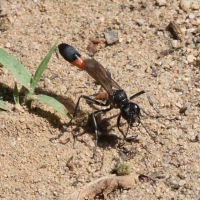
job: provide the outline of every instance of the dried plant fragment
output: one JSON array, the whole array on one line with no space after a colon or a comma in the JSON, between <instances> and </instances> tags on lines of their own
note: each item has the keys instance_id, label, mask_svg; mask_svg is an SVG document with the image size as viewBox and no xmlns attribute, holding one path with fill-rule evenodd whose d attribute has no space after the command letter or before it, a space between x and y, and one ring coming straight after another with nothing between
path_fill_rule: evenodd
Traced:
<instances>
[{"instance_id":1,"label":"dried plant fragment","mask_svg":"<svg viewBox=\"0 0 200 200\"><path fill-rule=\"evenodd\" d=\"M175 39L179 39L179 40L183 41L183 34L179 26L176 22L172 21L171 21L167 27L167 30L172 34Z\"/></svg>"},{"instance_id":2,"label":"dried plant fragment","mask_svg":"<svg viewBox=\"0 0 200 200\"><path fill-rule=\"evenodd\" d=\"M98 48L98 44L102 43L101 40L97 39L93 39L95 40L91 40L90 44L87 46L87 49L89 53L95 54L97 52Z\"/></svg>"},{"instance_id":3,"label":"dried plant fragment","mask_svg":"<svg viewBox=\"0 0 200 200\"><path fill-rule=\"evenodd\" d=\"M77 200L77 199L81 200L90 199L88 200L93 200L95 196L102 193L104 197L105 200L108 199L108 194L112 192L114 190L118 188L123 189L130 189L132 188L134 184L136 184L138 177L138 175L134 174L130 174L132 175L124 176L120 176L112 175L103 177L96 180L88 184L80 191L78 191L74 193L70 196L69 200Z\"/></svg>"}]
</instances>

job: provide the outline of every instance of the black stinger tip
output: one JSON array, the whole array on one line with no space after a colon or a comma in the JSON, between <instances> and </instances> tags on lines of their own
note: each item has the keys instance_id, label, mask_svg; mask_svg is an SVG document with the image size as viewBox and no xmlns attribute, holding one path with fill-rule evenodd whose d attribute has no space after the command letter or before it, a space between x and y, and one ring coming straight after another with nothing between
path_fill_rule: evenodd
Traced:
<instances>
[{"instance_id":1,"label":"black stinger tip","mask_svg":"<svg viewBox=\"0 0 200 200\"><path fill-rule=\"evenodd\" d=\"M69 62L73 62L74 61L79 57L81 56L78 51L71 46L67 44L63 43L59 45L58 46L60 54L64 57L63 58Z\"/></svg>"}]
</instances>

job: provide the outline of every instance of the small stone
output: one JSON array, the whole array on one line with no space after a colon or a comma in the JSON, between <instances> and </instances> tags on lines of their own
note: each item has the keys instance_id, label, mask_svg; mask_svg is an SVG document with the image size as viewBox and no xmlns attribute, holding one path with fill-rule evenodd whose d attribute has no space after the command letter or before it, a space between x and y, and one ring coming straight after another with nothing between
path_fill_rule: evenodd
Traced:
<instances>
[{"instance_id":1,"label":"small stone","mask_svg":"<svg viewBox=\"0 0 200 200\"><path fill-rule=\"evenodd\" d=\"M192 63L194 61L195 57L192 55L188 55L187 57L187 61L190 63Z\"/></svg>"},{"instance_id":2,"label":"small stone","mask_svg":"<svg viewBox=\"0 0 200 200\"><path fill-rule=\"evenodd\" d=\"M179 186L182 186L186 184L186 181L184 180L180 180L179 182Z\"/></svg>"},{"instance_id":3,"label":"small stone","mask_svg":"<svg viewBox=\"0 0 200 200\"><path fill-rule=\"evenodd\" d=\"M104 17L100 17L99 20L100 23L104 23L105 19Z\"/></svg>"},{"instance_id":4,"label":"small stone","mask_svg":"<svg viewBox=\"0 0 200 200\"><path fill-rule=\"evenodd\" d=\"M127 43L131 43L132 39L131 41L131 38L128 38L126 42Z\"/></svg>"},{"instance_id":5,"label":"small stone","mask_svg":"<svg viewBox=\"0 0 200 200\"><path fill-rule=\"evenodd\" d=\"M15 111L22 112L23 108L20 104L15 104L14 109Z\"/></svg>"},{"instance_id":6,"label":"small stone","mask_svg":"<svg viewBox=\"0 0 200 200\"><path fill-rule=\"evenodd\" d=\"M169 63L169 66L172 67L175 65L175 61L173 61Z\"/></svg>"},{"instance_id":7,"label":"small stone","mask_svg":"<svg viewBox=\"0 0 200 200\"><path fill-rule=\"evenodd\" d=\"M174 104L179 108L181 108L183 106L179 103Z\"/></svg>"},{"instance_id":8,"label":"small stone","mask_svg":"<svg viewBox=\"0 0 200 200\"><path fill-rule=\"evenodd\" d=\"M7 18L10 22L11 23L15 22L14 21L14 19L10 16L7 17Z\"/></svg>"},{"instance_id":9,"label":"small stone","mask_svg":"<svg viewBox=\"0 0 200 200\"><path fill-rule=\"evenodd\" d=\"M157 4L160 6L165 6L166 4L166 0L157 0Z\"/></svg>"},{"instance_id":10,"label":"small stone","mask_svg":"<svg viewBox=\"0 0 200 200\"><path fill-rule=\"evenodd\" d=\"M39 46L37 42L33 42L33 45L36 50L38 50Z\"/></svg>"},{"instance_id":11,"label":"small stone","mask_svg":"<svg viewBox=\"0 0 200 200\"><path fill-rule=\"evenodd\" d=\"M199 22L195 21L197 20L191 19L191 24L195 26L198 26L200 23L199 24L200 20Z\"/></svg>"},{"instance_id":12,"label":"small stone","mask_svg":"<svg viewBox=\"0 0 200 200\"><path fill-rule=\"evenodd\" d=\"M5 47L8 48L12 47L10 46L12 45L8 42L9 43L6 43Z\"/></svg>"},{"instance_id":13,"label":"small stone","mask_svg":"<svg viewBox=\"0 0 200 200\"><path fill-rule=\"evenodd\" d=\"M119 38L119 43L122 43L124 39L125 38Z\"/></svg>"},{"instance_id":14,"label":"small stone","mask_svg":"<svg viewBox=\"0 0 200 200\"><path fill-rule=\"evenodd\" d=\"M119 40L118 37L118 33L114 31L109 31L111 32L104 32L105 37L107 44L112 44L118 41Z\"/></svg>"},{"instance_id":15,"label":"small stone","mask_svg":"<svg viewBox=\"0 0 200 200\"><path fill-rule=\"evenodd\" d=\"M180 5L181 9L185 11L186 12L190 9L191 3L191 1L189 0L181 0Z\"/></svg>"},{"instance_id":16,"label":"small stone","mask_svg":"<svg viewBox=\"0 0 200 200\"><path fill-rule=\"evenodd\" d=\"M26 119L25 118L21 118L20 117L19 122L21 122L21 123L26 121Z\"/></svg>"},{"instance_id":17,"label":"small stone","mask_svg":"<svg viewBox=\"0 0 200 200\"><path fill-rule=\"evenodd\" d=\"M12 10L16 9L16 5L12 5L11 8Z\"/></svg>"},{"instance_id":18,"label":"small stone","mask_svg":"<svg viewBox=\"0 0 200 200\"><path fill-rule=\"evenodd\" d=\"M196 41L196 43L200 43L200 39L199 37Z\"/></svg>"},{"instance_id":19,"label":"small stone","mask_svg":"<svg viewBox=\"0 0 200 200\"><path fill-rule=\"evenodd\" d=\"M180 114L184 114L188 108L188 105L184 105L184 106L180 108L179 112Z\"/></svg>"},{"instance_id":20,"label":"small stone","mask_svg":"<svg viewBox=\"0 0 200 200\"><path fill-rule=\"evenodd\" d=\"M84 162L80 160L79 160L77 164L78 164L79 168L80 167L84 166Z\"/></svg>"},{"instance_id":21,"label":"small stone","mask_svg":"<svg viewBox=\"0 0 200 200\"><path fill-rule=\"evenodd\" d=\"M136 19L136 23L140 26L142 26L143 25L145 21L141 19Z\"/></svg>"},{"instance_id":22,"label":"small stone","mask_svg":"<svg viewBox=\"0 0 200 200\"><path fill-rule=\"evenodd\" d=\"M123 25L120 24L119 27L120 30L123 30L124 29Z\"/></svg>"},{"instance_id":23,"label":"small stone","mask_svg":"<svg viewBox=\"0 0 200 200\"><path fill-rule=\"evenodd\" d=\"M44 82L44 87L48 87L49 83L51 82L49 78L48 80L47 77Z\"/></svg>"},{"instance_id":24,"label":"small stone","mask_svg":"<svg viewBox=\"0 0 200 200\"><path fill-rule=\"evenodd\" d=\"M188 15L189 19L194 19L195 17L196 16L192 13L191 13Z\"/></svg>"},{"instance_id":25,"label":"small stone","mask_svg":"<svg viewBox=\"0 0 200 200\"><path fill-rule=\"evenodd\" d=\"M197 31L199 34L200 32L200 26L198 26Z\"/></svg>"},{"instance_id":26,"label":"small stone","mask_svg":"<svg viewBox=\"0 0 200 200\"><path fill-rule=\"evenodd\" d=\"M58 196L58 194L55 190L53 193L53 196Z\"/></svg>"},{"instance_id":27,"label":"small stone","mask_svg":"<svg viewBox=\"0 0 200 200\"><path fill-rule=\"evenodd\" d=\"M1 68L2 74L6 74L4 75L8 74L9 71L5 68Z\"/></svg>"},{"instance_id":28,"label":"small stone","mask_svg":"<svg viewBox=\"0 0 200 200\"><path fill-rule=\"evenodd\" d=\"M193 10L199 10L200 8L199 3L197 1L193 1L193 2L190 8Z\"/></svg>"},{"instance_id":29,"label":"small stone","mask_svg":"<svg viewBox=\"0 0 200 200\"><path fill-rule=\"evenodd\" d=\"M173 40L171 44L172 44L172 47L176 49L177 47L178 49L178 41L177 40Z\"/></svg>"}]
</instances>

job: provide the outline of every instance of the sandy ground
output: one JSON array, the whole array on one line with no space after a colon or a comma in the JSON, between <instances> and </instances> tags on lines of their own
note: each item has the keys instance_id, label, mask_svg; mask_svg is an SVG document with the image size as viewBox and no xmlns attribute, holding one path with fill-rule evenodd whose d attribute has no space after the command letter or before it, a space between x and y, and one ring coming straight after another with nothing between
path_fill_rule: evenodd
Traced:
<instances>
[{"instance_id":1,"label":"sandy ground","mask_svg":"<svg viewBox=\"0 0 200 200\"><path fill-rule=\"evenodd\" d=\"M141 120L152 134L157 133L156 142L152 141L142 126L135 126L130 129L129 135L138 135L137 141L127 142L120 149L115 135L120 135L116 124L119 110L115 109L97 118L100 137L95 158L91 158L94 147L94 131L92 122L88 115L101 107L88 104L82 99L78 117L59 140L50 142L50 138L59 134L63 126L70 120L65 118L46 105L37 101L33 102L31 111L24 106L19 107L15 105L12 96L15 80L10 72L5 68L0 67L0 95L6 102L7 112L0 112L0 199L69 199L73 193L83 189L88 184L102 177L110 175L112 168L118 163L129 164L131 174L135 174L136 180L129 190L113 190L106 198L101 195L96 199L199 199L200 193L200 156L199 129L200 89L199 85L200 75L198 60L200 60L199 50L200 46L200 12L198 8L199 2L185 13L179 6L180 1L169 1L162 7L152 0L148 1L138 0L132 1L110 0L81 0L73 1L51 0L14 1L8 0L3 2L1 14L0 41L0 47L8 52L24 65L32 76L37 67L56 40L60 38L59 43L65 42L74 46L84 57L88 57L87 47L91 39L99 39L103 42L98 47L98 51L94 57L107 69L111 70L113 79L126 91L128 96L138 92L143 89L148 90L155 107L165 116L177 119L172 122L162 118L152 118L142 113ZM52 57L36 89L36 94L45 94L55 98L65 105L71 115L79 95L84 94L93 98L103 89L88 74L69 64L55 52ZM145 95L141 96L133 100L150 114L157 115L149 104ZM166 28L170 21L176 22L181 30L180 36L176 39ZM118 41L110 46L106 44L104 32L114 31L118 33ZM74 149L72 133L80 135ZM127 125L124 120L120 125L125 132ZM170 49L170 53L164 54L160 52ZM50 81L52 75L58 76ZM73 156L69 164L68 160Z\"/></svg>"}]
</instances>

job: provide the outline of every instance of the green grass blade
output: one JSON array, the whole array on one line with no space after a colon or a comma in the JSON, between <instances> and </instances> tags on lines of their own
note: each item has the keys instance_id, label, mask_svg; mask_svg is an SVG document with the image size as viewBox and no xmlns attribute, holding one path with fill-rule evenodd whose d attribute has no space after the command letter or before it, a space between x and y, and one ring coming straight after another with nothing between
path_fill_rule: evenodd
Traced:
<instances>
[{"instance_id":1,"label":"green grass blade","mask_svg":"<svg viewBox=\"0 0 200 200\"><path fill-rule=\"evenodd\" d=\"M61 114L66 117L70 117L66 114L64 105L60 103L60 102L53 98L45 95L33 95L29 97L29 100L38 100L43 102L54 108L54 110L55 110Z\"/></svg>"},{"instance_id":2,"label":"green grass blade","mask_svg":"<svg viewBox=\"0 0 200 200\"><path fill-rule=\"evenodd\" d=\"M4 106L4 101L2 100L0 100L0 110L6 111L5 107Z\"/></svg>"},{"instance_id":3,"label":"green grass blade","mask_svg":"<svg viewBox=\"0 0 200 200\"><path fill-rule=\"evenodd\" d=\"M23 86L29 90L30 90L31 75L30 77L30 75L23 65L12 56L2 49L0 47L0 63L10 71L13 75Z\"/></svg>"},{"instance_id":4,"label":"green grass blade","mask_svg":"<svg viewBox=\"0 0 200 200\"><path fill-rule=\"evenodd\" d=\"M15 103L15 104L19 104L19 94L16 82L15 84L14 91L13 92L13 96Z\"/></svg>"},{"instance_id":5,"label":"green grass blade","mask_svg":"<svg viewBox=\"0 0 200 200\"><path fill-rule=\"evenodd\" d=\"M47 55L40 64L37 69L33 79L32 78L31 85L31 91L32 93L29 94L32 95L34 91L38 81L40 78L48 63L50 59L52 54L55 49L58 42L58 38L57 40Z\"/></svg>"}]
</instances>

